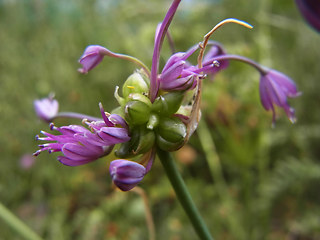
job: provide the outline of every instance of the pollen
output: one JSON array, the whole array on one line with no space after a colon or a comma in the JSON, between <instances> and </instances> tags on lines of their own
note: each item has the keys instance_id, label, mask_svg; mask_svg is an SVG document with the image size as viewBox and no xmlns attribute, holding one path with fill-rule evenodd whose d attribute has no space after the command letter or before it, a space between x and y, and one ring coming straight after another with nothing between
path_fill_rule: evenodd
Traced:
<instances>
[{"instance_id":1,"label":"pollen","mask_svg":"<svg viewBox=\"0 0 320 240\"><path fill-rule=\"evenodd\" d=\"M136 88L133 86L129 86L128 84L127 88L132 89Z\"/></svg>"}]
</instances>

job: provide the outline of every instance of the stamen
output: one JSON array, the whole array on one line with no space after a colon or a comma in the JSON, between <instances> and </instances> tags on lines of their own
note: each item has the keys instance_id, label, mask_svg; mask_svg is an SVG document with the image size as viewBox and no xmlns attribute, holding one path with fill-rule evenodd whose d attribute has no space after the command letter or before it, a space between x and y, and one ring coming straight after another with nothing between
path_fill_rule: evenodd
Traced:
<instances>
[{"instance_id":1,"label":"stamen","mask_svg":"<svg viewBox=\"0 0 320 240\"><path fill-rule=\"evenodd\" d=\"M37 145L41 148L42 148L50 146L50 144L48 143L44 143L46 144Z\"/></svg>"},{"instance_id":2,"label":"stamen","mask_svg":"<svg viewBox=\"0 0 320 240\"><path fill-rule=\"evenodd\" d=\"M129 86L128 84L127 88L132 89L136 88L133 86Z\"/></svg>"},{"instance_id":3,"label":"stamen","mask_svg":"<svg viewBox=\"0 0 320 240\"><path fill-rule=\"evenodd\" d=\"M89 120L85 118L83 119L82 120L82 124L85 125L91 122L87 121Z\"/></svg>"},{"instance_id":4,"label":"stamen","mask_svg":"<svg viewBox=\"0 0 320 240\"><path fill-rule=\"evenodd\" d=\"M49 126L51 131L56 130L54 123L50 123Z\"/></svg>"},{"instance_id":5,"label":"stamen","mask_svg":"<svg viewBox=\"0 0 320 240\"><path fill-rule=\"evenodd\" d=\"M35 157L39 155L42 151L41 150L37 150L37 151L33 153L33 157L34 155Z\"/></svg>"},{"instance_id":6,"label":"stamen","mask_svg":"<svg viewBox=\"0 0 320 240\"><path fill-rule=\"evenodd\" d=\"M216 60L215 61L214 59L213 64L215 67L220 67L220 62Z\"/></svg>"}]
</instances>

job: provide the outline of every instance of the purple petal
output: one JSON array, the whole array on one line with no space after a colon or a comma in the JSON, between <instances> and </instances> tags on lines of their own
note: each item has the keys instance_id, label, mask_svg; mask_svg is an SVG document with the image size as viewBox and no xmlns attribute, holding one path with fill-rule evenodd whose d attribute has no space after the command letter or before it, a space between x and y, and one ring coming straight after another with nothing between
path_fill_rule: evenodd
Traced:
<instances>
[{"instance_id":1,"label":"purple petal","mask_svg":"<svg viewBox=\"0 0 320 240\"><path fill-rule=\"evenodd\" d=\"M266 110L272 110L273 114L273 122L275 122L276 115L275 113L274 104L282 108L283 108L291 122L295 122L295 116L294 109L290 107L287 101L287 97L296 97L300 95L300 94L297 90L295 83L291 79L285 75L277 71L273 70L269 70L266 74L261 75L259 88L260 90L260 96L261 102L263 106Z\"/></svg>"},{"instance_id":2,"label":"purple petal","mask_svg":"<svg viewBox=\"0 0 320 240\"><path fill-rule=\"evenodd\" d=\"M269 97L268 94L265 82L267 80L261 79L260 82L259 86L260 92L260 96L261 102L263 106L266 110L270 110L272 107L272 102Z\"/></svg>"},{"instance_id":3,"label":"purple petal","mask_svg":"<svg viewBox=\"0 0 320 240\"><path fill-rule=\"evenodd\" d=\"M105 128L101 128L101 129L98 133L99 137L100 137L109 145L126 142L130 140L130 137L128 136L128 132L127 130L123 128L111 127L103 127Z\"/></svg>"},{"instance_id":4,"label":"purple petal","mask_svg":"<svg viewBox=\"0 0 320 240\"><path fill-rule=\"evenodd\" d=\"M166 71L162 72L160 81L172 81L176 79L181 75L182 71L184 68L185 61L181 61L177 62L167 69Z\"/></svg>"},{"instance_id":5,"label":"purple petal","mask_svg":"<svg viewBox=\"0 0 320 240\"><path fill-rule=\"evenodd\" d=\"M182 1L180 0L174 0L171 5L161 25L157 35L156 34L155 41L154 50L153 54L151 71L150 88L150 98L152 103L155 99L158 92L159 84L157 80L158 74L159 64L160 52L164 37L165 37L168 28L180 3Z\"/></svg>"},{"instance_id":6,"label":"purple petal","mask_svg":"<svg viewBox=\"0 0 320 240\"><path fill-rule=\"evenodd\" d=\"M59 105L58 101L49 97L50 98L46 98L34 101L34 108L38 117L47 122L49 122L57 115L59 107Z\"/></svg>"},{"instance_id":7,"label":"purple petal","mask_svg":"<svg viewBox=\"0 0 320 240\"><path fill-rule=\"evenodd\" d=\"M66 157L72 160L78 161L82 161L90 159L95 159L99 158L99 156L103 154L103 152L102 148L99 147L93 148L88 149L88 148L79 144L72 143L68 143L64 145L61 151L62 151L65 156Z\"/></svg>"},{"instance_id":8,"label":"purple petal","mask_svg":"<svg viewBox=\"0 0 320 240\"><path fill-rule=\"evenodd\" d=\"M57 158L59 162L60 162L65 165L70 166L77 166L86 164L91 162L97 159L89 159L85 160L77 161L72 160L64 156L58 156Z\"/></svg>"},{"instance_id":9,"label":"purple petal","mask_svg":"<svg viewBox=\"0 0 320 240\"><path fill-rule=\"evenodd\" d=\"M108 118L110 121L111 122L115 125L119 125L124 128L128 130L128 125L127 123L120 115L116 114L111 114Z\"/></svg>"},{"instance_id":10,"label":"purple petal","mask_svg":"<svg viewBox=\"0 0 320 240\"><path fill-rule=\"evenodd\" d=\"M140 164L135 162L122 159L118 159L120 160L115 160L110 163L110 167L109 168L110 174L115 185L124 191L127 191L131 189L137 185L143 178L146 173L146 170L144 166Z\"/></svg>"},{"instance_id":11,"label":"purple petal","mask_svg":"<svg viewBox=\"0 0 320 240\"><path fill-rule=\"evenodd\" d=\"M297 88L295 84L292 79L291 79L282 73L275 70L271 70L273 71L270 71L269 75L282 89L289 97L296 97L300 95L300 94L297 90Z\"/></svg>"},{"instance_id":12,"label":"purple petal","mask_svg":"<svg viewBox=\"0 0 320 240\"><path fill-rule=\"evenodd\" d=\"M110 51L101 46L97 45L89 45L85 50L79 61L80 65L81 63L83 68L78 70L82 73L86 73L95 67L103 60L104 56L108 54L109 52Z\"/></svg>"},{"instance_id":13,"label":"purple petal","mask_svg":"<svg viewBox=\"0 0 320 240\"><path fill-rule=\"evenodd\" d=\"M316 30L320 32L320 4L319 0L296 0L296 3L302 15L309 24Z\"/></svg>"},{"instance_id":14,"label":"purple petal","mask_svg":"<svg viewBox=\"0 0 320 240\"><path fill-rule=\"evenodd\" d=\"M174 64L178 62L182 61L183 57L184 57L185 53L181 52L177 53L176 53L171 56L167 61L164 67L163 68L162 73L166 71Z\"/></svg>"}]
</instances>

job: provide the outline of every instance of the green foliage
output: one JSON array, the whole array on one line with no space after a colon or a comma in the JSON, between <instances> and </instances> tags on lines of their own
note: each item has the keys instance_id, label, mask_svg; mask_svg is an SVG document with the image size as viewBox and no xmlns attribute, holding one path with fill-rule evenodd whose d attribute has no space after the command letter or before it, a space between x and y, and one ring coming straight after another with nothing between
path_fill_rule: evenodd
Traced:
<instances>
[{"instance_id":1,"label":"green foliage","mask_svg":"<svg viewBox=\"0 0 320 240\"><path fill-rule=\"evenodd\" d=\"M271 130L271 115L266 113L259 102L258 75L253 69L241 63L230 62L230 67L222 73L216 74L214 81L204 80L202 108L202 118L208 126L205 130L211 140L207 150L199 140L204 136L197 132L190 140L190 144L175 154L184 178L197 205L215 239L319 239L320 230L318 185L320 174L319 156L320 128L319 101L319 35L306 26L296 9L293 1L243 0L235 2L230 0L222 1L197 1L183 1L170 28L178 52L183 51L202 40L203 35L222 19L229 17L239 18L253 24L255 29L249 30L233 25L224 26L213 35L213 39L223 43L228 52L246 56L285 73L295 80L303 95L291 101L296 110L298 123L292 126L281 110L277 111L280 116L275 128ZM0 112L1 116L0 141L1 162L0 175L0 200L5 205L45 239L148 239L148 230L145 222L143 201L139 195L115 191L111 186L111 180L107 172L107 163L115 156L109 156L88 165L74 168L63 166L56 161L53 155L41 154L30 169L20 167L20 157L37 149L34 137L41 129L48 130L47 124L41 123L36 119L33 109L33 100L47 96L51 92L55 92L62 111L74 111L96 116L100 115L98 103L102 102L105 110L112 110L117 105L113 95L116 84L120 86L135 69L134 65L121 60L105 58L102 64L87 75L79 75L76 70L80 67L77 61L88 44L100 44L113 51L135 56L149 66L151 62L155 27L163 17L170 1L116 0L109 1L85 0L10 1L0 0ZM147 193L155 222L158 239L197 239L186 216L177 202L160 164L156 161L151 171L140 185ZM0 220L0 239L21 239L5 223ZM170 47L164 42L161 66L170 55ZM60 120L57 125L82 123Z\"/></svg>"}]
</instances>

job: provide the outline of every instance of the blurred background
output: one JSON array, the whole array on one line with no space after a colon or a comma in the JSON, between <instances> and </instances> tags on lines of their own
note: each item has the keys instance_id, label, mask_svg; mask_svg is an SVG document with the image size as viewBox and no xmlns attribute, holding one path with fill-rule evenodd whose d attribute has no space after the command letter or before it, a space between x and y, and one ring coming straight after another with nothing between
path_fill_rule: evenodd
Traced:
<instances>
[{"instance_id":1,"label":"blurred background","mask_svg":"<svg viewBox=\"0 0 320 240\"><path fill-rule=\"evenodd\" d=\"M255 27L251 30L230 24L218 30L211 39L221 42L229 53L243 55L286 74L296 81L298 88L303 94L299 98L290 100L290 104L295 108L298 121L293 125L289 122L282 110L278 110L279 117L275 128L271 128L272 114L264 111L259 99L259 74L252 68L242 63L231 62L229 68L216 75L214 82L207 79L204 84L202 107L202 120L198 130L191 139L189 144L175 154L178 165L194 200L215 239L320 239L320 194L319 190L320 172L320 111L319 78L320 36L304 22L293 1L249 0L183 0L170 29L178 51L184 51L202 40L203 36L219 21L231 17L247 21ZM89 43L102 45L115 52L128 54L137 57L150 67L152 58L154 33L158 22L162 21L171 1L138 0L0 0L0 164L0 201L44 239L118 239L139 240L148 239L148 230L145 218L145 208L142 197L134 192L124 193L113 189L107 167L113 155L90 164L74 168L65 166L56 161L56 156L43 153L36 160L29 156L38 149L34 137L41 130L49 131L49 126L36 118L33 108L33 100L55 93L61 111L72 111L99 116L98 102L102 102L107 111L117 106L112 94L116 85L121 85L136 67L132 64L118 59L106 58L95 70L86 75L77 73L78 60ZM140 185L145 190L153 217L158 239L189 240L198 239L177 200L160 164L157 160L153 168ZM0 219L0 239L23 239ZM161 60L162 66L170 55L169 45L165 40ZM81 124L81 121L59 120L55 125Z\"/></svg>"}]
</instances>

